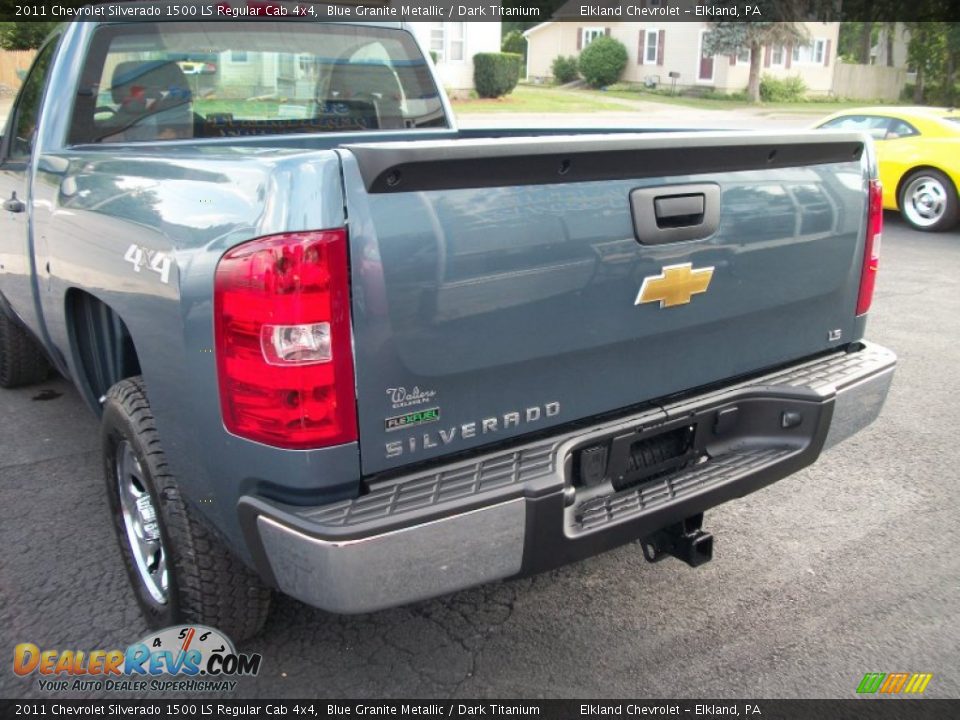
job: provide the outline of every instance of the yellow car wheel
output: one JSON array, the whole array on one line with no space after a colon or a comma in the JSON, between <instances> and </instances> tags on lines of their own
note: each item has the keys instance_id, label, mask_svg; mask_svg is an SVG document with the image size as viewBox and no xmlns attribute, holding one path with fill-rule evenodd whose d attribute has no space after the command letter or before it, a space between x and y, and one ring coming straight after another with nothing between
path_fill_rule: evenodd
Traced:
<instances>
[{"instance_id":1,"label":"yellow car wheel","mask_svg":"<svg viewBox=\"0 0 960 720\"><path fill-rule=\"evenodd\" d=\"M960 204L955 186L945 174L933 169L921 169L910 174L903 182L898 200L902 217L915 229L934 232L946 231L954 227L960 217Z\"/></svg>"}]
</instances>

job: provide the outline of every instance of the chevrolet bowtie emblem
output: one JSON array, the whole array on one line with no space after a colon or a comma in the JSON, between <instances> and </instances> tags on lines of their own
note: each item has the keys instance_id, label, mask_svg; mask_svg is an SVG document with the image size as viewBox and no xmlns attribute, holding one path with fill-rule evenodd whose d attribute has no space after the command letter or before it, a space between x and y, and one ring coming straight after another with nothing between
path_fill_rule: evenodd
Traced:
<instances>
[{"instance_id":1,"label":"chevrolet bowtie emblem","mask_svg":"<svg viewBox=\"0 0 960 720\"><path fill-rule=\"evenodd\" d=\"M650 276L645 278L635 301L635 305L652 302L659 301L661 308L668 307L690 303L692 295L706 292L711 281L714 270L712 266L694 270L691 263L664 266L660 275Z\"/></svg>"}]
</instances>

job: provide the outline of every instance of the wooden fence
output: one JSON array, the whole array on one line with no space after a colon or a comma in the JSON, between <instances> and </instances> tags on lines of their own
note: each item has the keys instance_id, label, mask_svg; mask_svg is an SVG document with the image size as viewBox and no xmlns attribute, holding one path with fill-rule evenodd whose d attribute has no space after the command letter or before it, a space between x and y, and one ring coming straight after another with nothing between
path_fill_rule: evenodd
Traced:
<instances>
[{"instance_id":1,"label":"wooden fence","mask_svg":"<svg viewBox=\"0 0 960 720\"><path fill-rule=\"evenodd\" d=\"M22 81L21 77L29 68L36 54L36 50L9 51L0 49L0 86L4 86L10 91L18 90Z\"/></svg>"},{"instance_id":2,"label":"wooden fence","mask_svg":"<svg viewBox=\"0 0 960 720\"><path fill-rule=\"evenodd\" d=\"M894 101L898 100L906 82L906 70L902 68L892 68L887 66L852 64L838 62L835 67L833 87L833 95L842 98L862 100L875 100Z\"/></svg>"}]
</instances>

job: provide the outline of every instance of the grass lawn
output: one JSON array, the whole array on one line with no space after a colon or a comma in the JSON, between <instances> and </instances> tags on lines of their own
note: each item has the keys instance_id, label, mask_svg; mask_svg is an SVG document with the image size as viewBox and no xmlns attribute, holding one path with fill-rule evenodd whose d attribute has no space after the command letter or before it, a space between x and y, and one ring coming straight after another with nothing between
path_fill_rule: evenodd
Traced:
<instances>
[{"instance_id":1,"label":"grass lawn","mask_svg":"<svg viewBox=\"0 0 960 720\"><path fill-rule=\"evenodd\" d=\"M734 110L741 109L776 110L794 113L825 115L841 110L879 104L883 104L864 100L842 101L810 101L787 103L765 103L755 104L745 101L737 100L711 99L682 96L672 96L646 92L638 89L624 89L618 88L605 91L580 90L576 92L597 96L601 98L605 96L637 101L649 102L712 110Z\"/></svg>"},{"instance_id":2,"label":"grass lawn","mask_svg":"<svg viewBox=\"0 0 960 720\"><path fill-rule=\"evenodd\" d=\"M214 113L230 113L239 118L250 119L277 119L279 110L280 102L276 100L257 101L213 99L198 98L194 102L194 110L198 113L205 116Z\"/></svg>"},{"instance_id":3,"label":"grass lawn","mask_svg":"<svg viewBox=\"0 0 960 720\"><path fill-rule=\"evenodd\" d=\"M825 115L841 110L876 104L869 101L811 101L792 103L766 103L754 104L739 100L725 100L663 95L632 88L619 88L603 91L587 89L565 89L527 85L519 85L510 95L495 99L474 99L453 101L454 112L465 114L506 112L519 113L587 113L597 111L629 112L638 108L615 100L627 100L635 102L664 104L709 110L752 110L760 112L774 111L800 114Z\"/></svg>"},{"instance_id":4,"label":"grass lawn","mask_svg":"<svg viewBox=\"0 0 960 720\"><path fill-rule=\"evenodd\" d=\"M604 102L602 93L594 92L562 90L555 88L528 86L518 86L512 93L502 98L490 99L474 99L454 101L452 105L455 112L464 114L509 112L514 113L555 113L605 111L614 111L629 112L630 108L618 103Z\"/></svg>"}]
</instances>

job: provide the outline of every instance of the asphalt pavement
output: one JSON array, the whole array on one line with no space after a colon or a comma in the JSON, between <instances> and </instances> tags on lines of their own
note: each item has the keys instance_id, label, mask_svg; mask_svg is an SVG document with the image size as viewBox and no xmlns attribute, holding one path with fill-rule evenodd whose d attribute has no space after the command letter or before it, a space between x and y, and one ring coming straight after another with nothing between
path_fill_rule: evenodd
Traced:
<instances>
[{"instance_id":1,"label":"asphalt pavement","mask_svg":"<svg viewBox=\"0 0 960 720\"><path fill-rule=\"evenodd\" d=\"M280 597L264 632L241 648L264 655L260 676L239 683L238 697L742 697L851 697L865 672L931 672L926 696L960 697L960 531L956 520L960 458L956 409L960 380L960 233L922 235L888 215L878 289L867 337L898 351L901 361L886 409L874 426L824 455L816 465L757 493L708 513L705 525L716 536L715 560L695 570L673 560L649 566L636 544L535 578L495 584L432 601L372 615L337 617ZM124 574L110 524L101 476L96 423L65 380L53 380L40 387L0 393L0 697L42 696L35 678L22 679L10 672L14 644L31 641L43 648L102 649L125 647L145 631Z\"/></svg>"}]
</instances>

